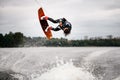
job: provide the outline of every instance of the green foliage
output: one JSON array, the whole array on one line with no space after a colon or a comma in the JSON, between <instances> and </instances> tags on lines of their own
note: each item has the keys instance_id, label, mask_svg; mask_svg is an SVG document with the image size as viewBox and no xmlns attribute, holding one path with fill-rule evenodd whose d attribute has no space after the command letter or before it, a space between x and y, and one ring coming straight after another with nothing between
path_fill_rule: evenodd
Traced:
<instances>
[{"instance_id":1,"label":"green foliage","mask_svg":"<svg viewBox=\"0 0 120 80\"><path fill-rule=\"evenodd\" d=\"M53 38L50 40L48 40L44 37L34 37L30 38L32 37L27 37L22 34L23 33L17 32L15 33L9 32L9 34L4 34L6 35L0 34L0 47L31 47L32 45L32 47L36 46L34 47L39 46L37 47L44 46L50 46L59 47L57 46L62 47L73 47L88 46L120 46L120 38L118 37L115 38L111 35L109 35L105 38L98 37L90 38L88 40L88 37L82 40L70 40L63 38Z\"/></svg>"},{"instance_id":2,"label":"green foliage","mask_svg":"<svg viewBox=\"0 0 120 80\"><path fill-rule=\"evenodd\" d=\"M48 40L45 42L45 46L62 46L63 47L68 46L68 40L63 38L57 39L59 38L54 38L50 40Z\"/></svg>"},{"instance_id":3,"label":"green foliage","mask_svg":"<svg viewBox=\"0 0 120 80\"><path fill-rule=\"evenodd\" d=\"M17 47L21 44L23 43L23 34L19 32L14 33L10 32L8 33L10 34L5 34L5 35L4 37L1 33L0 36L0 47Z\"/></svg>"},{"instance_id":4,"label":"green foliage","mask_svg":"<svg viewBox=\"0 0 120 80\"><path fill-rule=\"evenodd\" d=\"M4 43L3 44L4 37L1 33L0 36L0 47L3 47Z\"/></svg>"}]
</instances>

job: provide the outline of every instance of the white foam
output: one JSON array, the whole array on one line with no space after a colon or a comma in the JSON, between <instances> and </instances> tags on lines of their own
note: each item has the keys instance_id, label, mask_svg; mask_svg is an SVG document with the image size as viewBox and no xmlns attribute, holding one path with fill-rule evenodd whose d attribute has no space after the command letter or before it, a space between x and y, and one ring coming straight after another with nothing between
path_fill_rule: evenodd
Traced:
<instances>
[{"instance_id":1,"label":"white foam","mask_svg":"<svg viewBox=\"0 0 120 80\"><path fill-rule=\"evenodd\" d=\"M114 79L112 80L120 80L120 76Z\"/></svg>"},{"instance_id":2,"label":"white foam","mask_svg":"<svg viewBox=\"0 0 120 80\"><path fill-rule=\"evenodd\" d=\"M98 51L94 51L94 52L90 54L86 57L84 59L86 62L94 59L95 58L96 58L103 54L108 52L110 50L100 50Z\"/></svg>"},{"instance_id":3,"label":"white foam","mask_svg":"<svg viewBox=\"0 0 120 80\"><path fill-rule=\"evenodd\" d=\"M35 80L97 80L91 73L82 68L78 67L77 68L74 64L73 66L73 63L71 59L69 62L63 64L64 61L59 61L56 63L57 65L58 66L54 67L41 75L36 78L32 79Z\"/></svg>"}]
</instances>

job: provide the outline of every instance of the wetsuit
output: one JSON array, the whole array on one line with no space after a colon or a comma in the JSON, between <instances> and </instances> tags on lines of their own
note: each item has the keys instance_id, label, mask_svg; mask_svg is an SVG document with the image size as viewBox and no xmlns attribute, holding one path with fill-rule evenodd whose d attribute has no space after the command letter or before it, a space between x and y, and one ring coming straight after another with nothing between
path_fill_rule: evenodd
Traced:
<instances>
[{"instance_id":1,"label":"wetsuit","mask_svg":"<svg viewBox=\"0 0 120 80\"><path fill-rule=\"evenodd\" d=\"M64 28L69 28L67 29L71 30L71 26L72 26L70 22L69 22L64 18L62 18L55 20L49 17L48 16L48 20L54 23L58 23L62 22L62 26L59 25L55 28L52 27L52 30L57 31L62 30L60 29L64 30Z\"/></svg>"}]
</instances>

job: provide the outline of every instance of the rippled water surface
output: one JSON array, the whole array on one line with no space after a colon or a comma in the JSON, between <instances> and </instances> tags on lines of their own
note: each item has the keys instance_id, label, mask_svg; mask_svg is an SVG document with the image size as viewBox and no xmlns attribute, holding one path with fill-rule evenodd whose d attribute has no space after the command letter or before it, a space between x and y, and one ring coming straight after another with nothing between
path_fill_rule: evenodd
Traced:
<instances>
[{"instance_id":1,"label":"rippled water surface","mask_svg":"<svg viewBox=\"0 0 120 80\"><path fill-rule=\"evenodd\" d=\"M0 71L5 72L9 72L9 74L15 78L17 78L20 80L120 80L120 48L118 47L34 47L30 48L0 48Z\"/></svg>"}]
</instances>

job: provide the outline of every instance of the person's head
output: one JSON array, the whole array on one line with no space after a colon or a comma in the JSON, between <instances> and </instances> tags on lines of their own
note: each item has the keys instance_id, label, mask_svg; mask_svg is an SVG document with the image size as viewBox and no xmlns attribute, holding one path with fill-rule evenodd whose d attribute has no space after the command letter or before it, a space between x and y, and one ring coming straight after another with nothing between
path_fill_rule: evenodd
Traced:
<instances>
[{"instance_id":1,"label":"person's head","mask_svg":"<svg viewBox=\"0 0 120 80\"><path fill-rule=\"evenodd\" d=\"M64 31L63 29L65 36L66 36L70 34L71 30L68 28L64 28Z\"/></svg>"},{"instance_id":2,"label":"person's head","mask_svg":"<svg viewBox=\"0 0 120 80\"><path fill-rule=\"evenodd\" d=\"M62 23L61 23L63 26L63 23L65 28L63 30L66 37L69 33L70 35L72 24L71 26L71 22L70 24L65 18L62 18Z\"/></svg>"}]
</instances>

